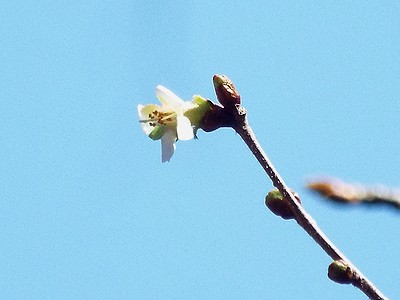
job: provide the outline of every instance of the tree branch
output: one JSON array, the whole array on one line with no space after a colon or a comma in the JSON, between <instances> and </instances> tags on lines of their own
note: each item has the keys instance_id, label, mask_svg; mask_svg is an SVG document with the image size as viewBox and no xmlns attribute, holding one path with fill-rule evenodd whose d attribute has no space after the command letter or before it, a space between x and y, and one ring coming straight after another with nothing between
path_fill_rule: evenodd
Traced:
<instances>
[{"instance_id":1,"label":"tree branch","mask_svg":"<svg viewBox=\"0 0 400 300\"><path fill-rule=\"evenodd\" d=\"M235 117L236 123L234 128L244 141L272 181L273 185L280 191L289 205L294 215L297 222L334 261L341 261L345 264L349 271L351 284L358 288L371 299L388 299L353 265L327 237L312 218L298 202L293 194L277 171L260 145L248 123L246 110L239 104L235 104L236 110L230 110Z\"/></svg>"},{"instance_id":2,"label":"tree branch","mask_svg":"<svg viewBox=\"0 0 400 300\"><path fill-rule=\"evenodd\" d=\"M353 204L380 205L384 204L400 210L400 189L391 188L384 186L364 186L366 185L348 183L334 178L330 178L326 179L318 179L308 183L307 187L328 199L337 202L345 204Z\"/></svg>"}]
</instances>

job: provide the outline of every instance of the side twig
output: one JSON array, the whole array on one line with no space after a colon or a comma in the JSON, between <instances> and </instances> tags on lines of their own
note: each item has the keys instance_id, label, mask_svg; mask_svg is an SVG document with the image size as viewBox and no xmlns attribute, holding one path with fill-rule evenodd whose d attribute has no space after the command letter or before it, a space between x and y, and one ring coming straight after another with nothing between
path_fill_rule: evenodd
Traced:
<instances>
[{"instance_id":1,"label":"side twig","mask_svg":"<svg viewBox=\"0 0 400 300\"><path fill-rule=\"evenodd\" d=\"M391 188L383 185L371 186L362 185L360 184L348 183L336 178L321 178L308 183L307 187L311 190L316 192L326 198L332 201L345 204L386 205L390 206L397 209L400 209L400 189Z\"/></svg>"},{"instance_id":2,"label":"side twig","mask_svg":"<svg viewBox=\"0 0 400 300\"><path fill-rule=\"evenodd\" d=\"M273 184L282 194L290 206L297 222L334 261L342 261L347 267L352 275L351 284L358 288L371 299L388 299L353 265L327 237L317 225L315 221L311 217L298 202L293 194L281 177L258 142L252 130L248 124L246 110L240 104L236 104L236 109L233 113L236 121L234 129L241 137L252 152L271 180Z\"/></svg>"}]
</instances>

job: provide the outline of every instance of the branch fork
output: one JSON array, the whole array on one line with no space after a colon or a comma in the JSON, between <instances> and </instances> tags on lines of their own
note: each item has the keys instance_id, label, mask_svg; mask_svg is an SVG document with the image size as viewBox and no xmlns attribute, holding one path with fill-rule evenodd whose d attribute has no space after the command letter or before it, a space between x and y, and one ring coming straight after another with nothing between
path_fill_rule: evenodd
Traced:
<instances>
[{"instance_id":1,"label":"branch fork","mask_svg":"<svg viewBox=\"0 0 400 300\"><path fill-rule=\"evenodd\" d=\"M306 212L298 198L288 187L262 148L248 123L246 110L241 104L240 96L232 82L225 75L214 75L213 80L218 100L223 106L218 108L218 113L225 116L222 120L231 120L218 127L218 120L214 124L216 128L223 127L232 127L243 140L256 158L264 170L270 178L273 184L283 196L285 202L289 207L295 220L320 247L332 258L333 262L329 268L328 274L329 278L338 283L346 283L351 284L358 288L367 296L371 299L388 299L370 281L351 263L329 239L318 226L315 220ZM212 116L208 120L213 120Z\"/></svg>"}]
</instances>

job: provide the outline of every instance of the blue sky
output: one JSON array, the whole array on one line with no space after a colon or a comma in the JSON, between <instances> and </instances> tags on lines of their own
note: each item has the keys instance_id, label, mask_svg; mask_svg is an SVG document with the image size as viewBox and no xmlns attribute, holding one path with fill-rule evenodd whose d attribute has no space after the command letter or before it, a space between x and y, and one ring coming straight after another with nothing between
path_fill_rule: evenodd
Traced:
<instances>
[{"instance_id":1,"label":"blue sky","mask_svg":"<svg viewBox=\"0 0 400 300\"><path fill-rule=\"evenodd\" d=\"M396 282L400 281L398 247L399 213L388 208L345 207L328 204L303 188L309 177L325 174L356 182L399 186L400 170L399 114L400 110L400 39L400 4L396 1L311 2L307 1L263 1L247 3L240 1L68 1L11 1L2 4L0 32L1 131L0 164L3 176L0 182L0 232L2 239L0 246L0 299L321 299L366 299L356 288L333 284L326 276L329 258L295 223L278 219L264 207L263 198L273 186L239 137L229 128L209 133L199 132L199 140L178 143L176 152L170 163L161 164L159 143L150 140L141 132L136 111L137 104L157 103L154 88L161 83L188 101L194 93L215 100L211 78L215 73L226 74L233 80L242 96L252 126L260 142L288 184L300 194L304 206L338 247L390 298L400 297Z\"/></svg>"}]
</instances>

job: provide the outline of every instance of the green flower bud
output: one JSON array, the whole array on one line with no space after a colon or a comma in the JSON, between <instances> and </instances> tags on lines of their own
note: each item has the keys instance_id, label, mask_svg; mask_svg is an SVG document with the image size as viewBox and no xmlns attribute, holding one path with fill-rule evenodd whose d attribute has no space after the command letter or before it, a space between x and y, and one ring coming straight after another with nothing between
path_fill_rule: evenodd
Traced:
<instances>
[{"instance_id":1,"label":"green flower bud","mask_svg":"<svg viewBox=\"0 0 400 300\"><path fill-rule=\"evenodd\" d=\"M353 275L350 268L344 261L340 260L336 260L329 265L328 270L328 277L333 281L337 283L344 284L350 284L352 281Z\"/></svg>"},{"instance_id":2,"label":"green flower bud","mask_svg":"<svg viewBox=\"0 0 400 300\"><path fill-rule=\"evenodd\" d=\"M294 219L295 217L291 209L289 204L284 198L280 191L276 190L271 190L267 195L265 199L265 203L268 208L276 215L281 217L286 220L290 219ZM294 195L296 199L300 204L302 202L301 201L296 192Z\"/></svg>"}]
</instances>

